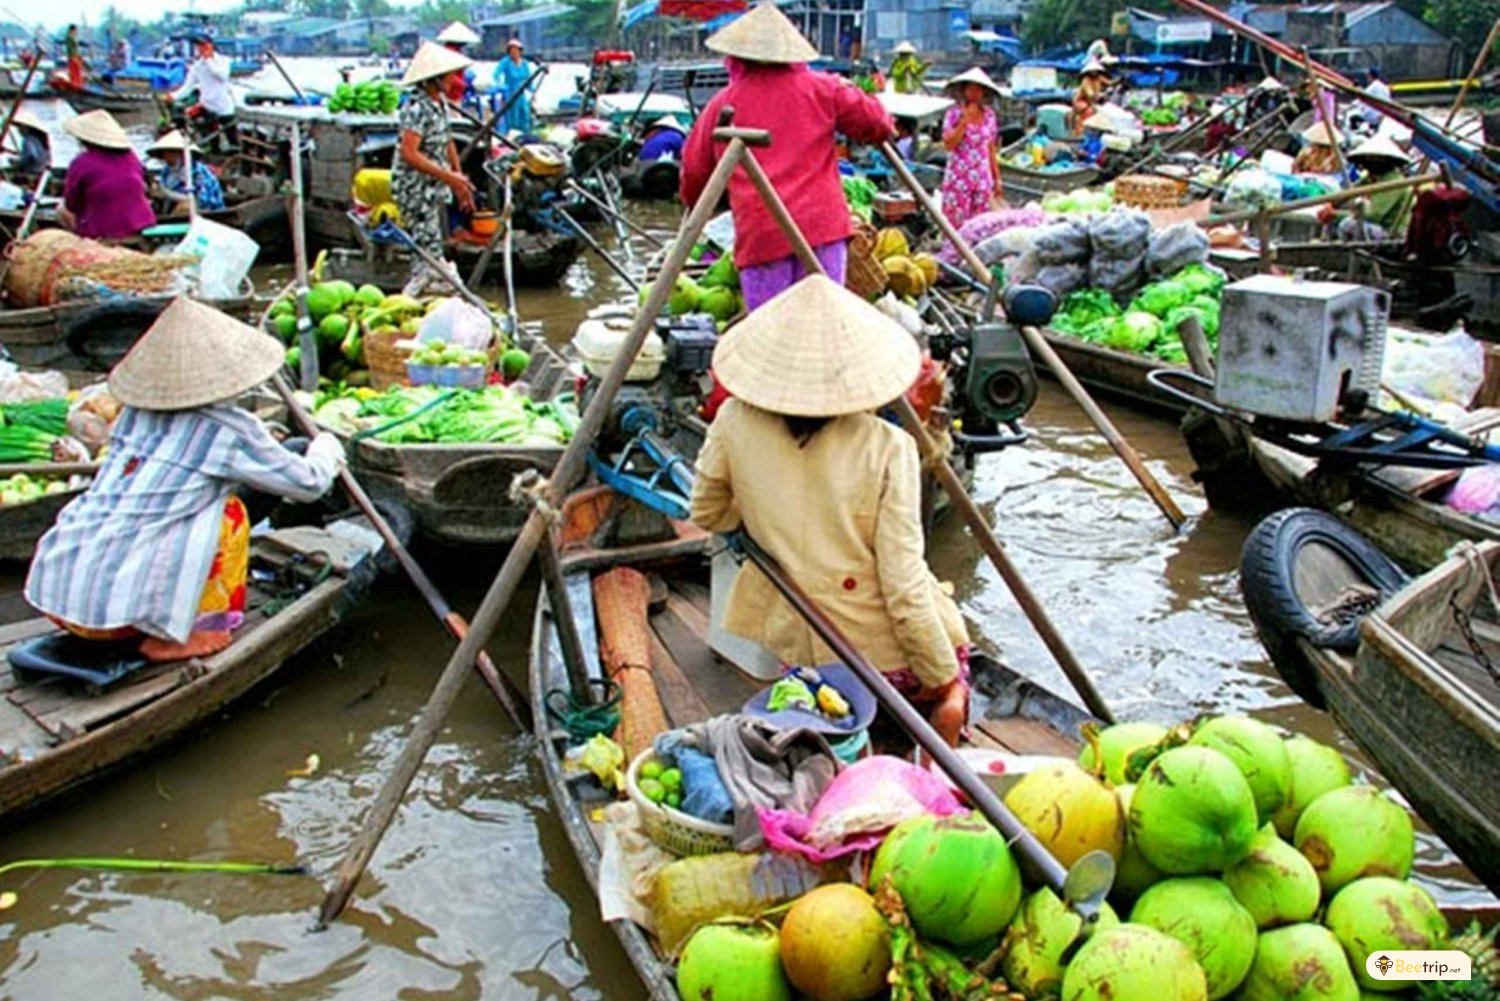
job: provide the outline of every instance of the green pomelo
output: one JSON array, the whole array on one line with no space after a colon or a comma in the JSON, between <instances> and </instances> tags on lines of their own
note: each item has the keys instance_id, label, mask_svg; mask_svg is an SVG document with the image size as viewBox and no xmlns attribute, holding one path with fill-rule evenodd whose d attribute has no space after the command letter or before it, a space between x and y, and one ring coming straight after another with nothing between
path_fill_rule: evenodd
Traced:
<instances>
[{"instance_id":1,"label":"green pomelo","mask_svg":"<svg viewBox=\"0 0 1500 1001\"><path fill-rule=\"evenodd\" d=\"M1388 876L1403 880L1409 875L1414 858L1415 836L1411 818L1403 807L1371 786L1347 786L1324 793L1305 809L1296 826L1294 840L1295 847L1310 861L1318 875L1325 896L1330 896L1356 879L1371 876Z\"/></svg>"},{"instance_id":2,"label":"green pomelo","mask_svg":"<svg viewBox=\"0 0 1500 1001\"><path fill-rule=\"evenodd\" d=\"M868 893L853 884L839 883L815 888L795 902L783 922L780 934L780 956L787 978L807 1001L861 1001L883 990L891 963L889 928Z\"/></svg>"},{"instance_id":3,"label":"green pomelo","mask_svg":"<svg viewBox=\"0 0 1500 1001\"><path fill-rule=\"evenodd\" d=\"M1257 930L1254 918L1236 899L1228 887L1217 879L1199 876L1167 879L1147 889L1131 911L1130 922L1154 928L1180 941L1190 949L1204 972L1210 1001L1225 997L1239 985L1250 969L1256 950Z\"/></svg>"},{"instance_id":4,"label":"green pomelo","mask_svg":"<svg viewBox=\"0 0 1500 1001\"><path fill-rule=\"evenodd\" d=\"M959 946L973 945L999 933L1012 919L1020 903L1022 877L1005 839L977 813L939 818L927 815L903 821L887 837L876 854L868 885L878 888L889 875L919 935Z\"/></svg>"},{"instance_id":5,"label":"green pomelo","mask_svg":"<svg viewBox=\"0 0 1500 1001\"><path fill-rule=\"evenodd\" d=\"M325 283L316 285L309 289L306 300L309 313L314 322L319 322L327 316L336 312L342 305L338 290L330 287Z\"/></svg>"},{"instance_id":6,"label":"green pomelo","mask_svg":"<svg viewBox=\"0 0 1500 1001\"><path fill-rule=\"evenodd\" d=\"M1125 771L1131 754L1138 749L1156 744L1167 734L1166 728L1151 722L1134 722L1113 725L1102 730L1098 736L1098 745L1104 761L1104 776L1111 785L1119 786L1126 783ZM1078 764L1091 774L1096 772L1094 746L1086 743L1079 755Z\"/></svg>"},{"instance_id":7,"label":"green pomelo","mask_svg":"<svg viewBox=\"0 0 1500 1001\"><path fill-rule=\"evenodd\" d=\"M282 313L272 317L273 326L278 337L285 343L290 343L296 335L297 329L297 320L294 314Z\"/></svg>"},{"instance_id":8,"label":"green pomelo","mask_svg":"<svg viewBox=\"0 0 1500 1001\"><path fill-rule=\"evenodd\" d=\"M321 284L334 292L338 298L338 308L342 308L355 299L356 289L352 283L344 280L332 280Z\"/></svg>"},{"instance_id":9,"label":"green pomelo","mask_svg":"<svg viewBox=\"0 0 1500 1001\"><path fill-rule=\"evenodd\" d=\"M353 297L354 301L361 306L371 308L379 307L385 301L385 293L378 286L367 284L358 288Z\"/></svg>"},{"instance_id":10,"label":"green pomelo","mask_svg":"<svg viewBox=\"0 0 1500 1001\"><path fill-rule=\"evenodd\" d=\"M1234 763L1221 752L1198 745L1170 749L1154 759L1137 785L1131 801L1129 820L1130 834L1145 859L1165 873L1179 875L1218 872L1247 853L1257 831L1255 802L1249 784Z\"/></svg>"},{"instance_id":11,"label":"green pomelo","mask_svg":"<svg viewBox=\"0 0 1500 1001\"><path fill-rule=\"evenodd\" d=\"M1399 991L1411 985L1405 981L1383 981L1369 975L1365 962L1372 953L1382 951L1430 951L1443 949L1448 938L1448 924L1430 894L1422 888L1409 882L1388 877L1369 877L1352 881L1334 896L1328 907L1324 922L1342 945L1357 982L1363 989L1385 992Z\"/></svg>"},{"instance_id":12,"label":"green pomelo","mask_svg":"<svg viewBox=\"0 0 1500 1001\"><path fill-rule=\"evenodd\" d=\"M1138 847L1133 836L1128 836L1124 850L1117 865L1115 882L1110 893L1117 903L1134 901L1151 885L1165 878L1165 874L1145 859ZM1117 785L1114 791L1121 804L1122 811L1128 818L1132 796L1136 788L1133 784Z\"/></svg>"},{"instance_id":13,"label":"green pomelo","mask_svg":"<svg viewBox=\"0 0 1500 1001\"><path fill-rule=\"evenodd\" d=\"M1321 886L1316 872L1306 857L1276 835L1274 826L1267 824L1257 835L1247 855L1224 870L1222 878L1242 905L1252 914L1259 928L1267 929L1311 920L1317 911L1321 895Z\"/></svg>"},{"instance_id":14,"label":"green pomelo","mask_svg":"<svg viewBox=\"0 0 1500 1001\"><path fill-rule=\"evenodd\" d=\"M1119 801L1110 788L1072 762L1061 762L1028 772L1005 796L1003 802L1063 867L1069 867L1091 851L1105 851L1114 859L1120 858L1126 842L1127 824Z\"/></svg>"},{"instance_id":15,"label":"green pomelo","mask_svg":"<svg viewBox=\"0 0 1500 1001\"><path fill-rule=\"evenodd\" d=\"M1001 947L1003 958L1001 968L1006 984L1031 999L1057 995L1061 988L1064 969L1063 958L1077 936L1083 921L1051 889L1041 888L1025 899L1015 917L1007 928ZM1120 925L1115 912L1106 904L1101 907L1094 933Z\"/></svg>"},{"instance_id":16,"label":"green pomelo","mask_svg":"<svg viewBox=\"0 0 1500 1001\"><path fill-rule=\"evenodd\" d=\"M684 275L678 277L668 301L668 310L671 315L678 316L689 314L697 310L702 293L697 284L690 278Z\"/></svg>"},{"instance_id":17,"label":"green pomelo","mask_svg":"<svg viewBox=\"0 0 1500 1001\"><path fill-rule=\"evenodd\" d=\"M733 289L721 286L704 289L698 303L698 311L709 314L717 321L723 322L732 318L739 310L739 297Z\"/></svg>"},{"instance_id":18,"label":"green pomelo","mask_svg":"<svg viewBox=\"0 0 1500 1001\"><path fill-rule=\"evenodd\" d=\"M1208 1001L1205 973L1182 943L1153 929L1133 924L1123 924L1098 931L1081 947L1064 972L1061 1001Z\"/></svg>"},{"instance_id":19,"label":"green pomelo","mask_svg":"<svg viewBox=\"0 0 1500 1001\"><path fill-rule=\"evenodd\" d=\"M779 939L776 927L764 923L747 924L726 922L705 925L694 933L683 950L677 969L676 986L684 1001L792 1001L792 990L781 965Z\"/></svg>"},{"instance_id":20,"label":"green pomelo","mask_svg":"<svg viewBox=\"0 0 1500 1001\"><path fill-rule=\"evenodd\" d=\"M1285 803L1291 787L1291 769L1285 742L1274 729L1258 721L1244 717L1223 716L1210 719L1197 728L1188 743L1218 750L1232 760L1248 781L1255 801L1259 823L1265 823Z\"/></svg>"},{"instance_id":21,"label":"green pomelo","mask_svg":"<svg viewBox=\"0 0 1500 1001\"><path fill-rule=\"evenodd\" d=\"M531 364L531 357L527 352L519 348L511 347L502 354L500 361L501 370L507 380L513 380L524 374Z\"/></svg>"},{"instance_id":22,"label":"green pomelo","mask_svg":"<svg viewBox=\"0 0 1500 1001\"><path fill-rule=\"evenodd\" d=\"M1262 933L1251 969L1240 990L1237 1001L1358 1001L1359 990L1339 942L1330 931L1316 924L1300 923Z\"/></svg>"},{"instance_id":23,"label":"green pomelo","mask_svg":"<svg viewBox=\"0 0 1500 1001\"><path fill-rule=\"evenodd\" d=\"M1337 750L1305 736L1296 736L1287 739L1285 743L1291 767L1291 784L1289 796L1273 817L1278 833L1287 840L1293 837L1297 821L1308 805L1326 792L1349 785L1353 780L1348 764Z\"/></svg>"}]
</instances>

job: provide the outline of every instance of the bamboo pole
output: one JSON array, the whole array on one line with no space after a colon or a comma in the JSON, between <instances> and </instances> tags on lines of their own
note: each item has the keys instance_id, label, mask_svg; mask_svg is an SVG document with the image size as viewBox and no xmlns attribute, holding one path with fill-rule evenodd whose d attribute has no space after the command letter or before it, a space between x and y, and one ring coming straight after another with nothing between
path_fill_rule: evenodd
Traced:
<instances>
[{"instance_id":1,"label":"bamboo pole","mask_svg":"<svg viewBox=\"0 0 1500 1001\"><path fill-rule=\"evenodd\" d=\"M1307 46L1302 46L1301 53L1303 62L1313 94L1314 101L1318 116L1324 126L1330 144L1333 150L1339 176L1339 187L1343 189L1348 183L1347 163L1339 142L1340 134L1336 128L1335 123L1323 98L1324 92L1312 67L1312 63Z\"/></svg>"},{"instance_id":2,"label":"bamboo pole","mask_svg":"<svg viewBox=\"0 0 1500 1001\"><path fill-rule=\"evenodd\" d=\"M1103 720L1113 722L1113 717L1105 701L1036 596L995 535L908 399L903 395L894 403L904 426L913 436L925 461L960 513L982 550L992 562L1063 672L1093 714ZM744 163L747 174L808 272L822 273L821 264L772 184L753 156L747 152ZM904 162L889 149L886 155L904 172ZM913 177L909 183L922 199L925 194Z\"/></svg>"},{"instance_id":3,"label":"bamboo pole","mask_svg":"<svg viewBox=\"0 0 1500 1001\"><path fill-rule=\"evenodd\" d=\"M317 340L307 303L308 287L308 267L302 161L302 136L300 123L293 121L290 126L290 158L291 210L289 214L297 290L296 297L298 320L298 343L301 350L300 375L301 389L312 393L317 387L319 372Z\"/></svg>"},{"instance_id":4,"label":"bamboo pole","mask_svg":"<svg viewBox=\"0 0 1500 1001\"><path fill-rule=\"evenodd\" d=\"M475 658L494 631L517 592L537 550L550 530L548 511L555 511L587 467L587 453L603 428L615 398L637 354L667 302L674 283L747 149L743 138L732 138L692 211L685 218L662 271L671 280L654 282L622 346L586 409L575 434L543 488L539 504L532 511L478 609L470 629L448 661L413 730L340 867L319 912L319 926L325 926L340 915L401 804L403 798L458 697Z\"/></svg>"},{"instance_id":5,"label":"bamboo pole","mask_svg":"<svg viewBox=\"0 0 1500 1001\"><path fill-rule=\"evenodd\" d=\"M1458 113L1462 108L1470 88L1483 70L1491 51L1500 39L1500 18L1497 18L1490 31L1468 74L1465 78L1444 122L1444 128L1451 128Z\"/></svg>"},{"instance_id":6,"label":"bamboo pole","mask_svg":"<svg viewBox=\"0 0 1500 1001\"><path fill-rule=\"evenodd\" d=\"M1439 173L1433 172L1420 175L1349 188L1339 191L1284 203L1264 209L1249 209L1217 216L1211 216L1198 222L1200 226L1210 227L1253 220L1263 216L1272 217L1305 208L1327 204L1336 204L1353 199L1434 182L1441 178Z\"/></svg>"}]
</instances>

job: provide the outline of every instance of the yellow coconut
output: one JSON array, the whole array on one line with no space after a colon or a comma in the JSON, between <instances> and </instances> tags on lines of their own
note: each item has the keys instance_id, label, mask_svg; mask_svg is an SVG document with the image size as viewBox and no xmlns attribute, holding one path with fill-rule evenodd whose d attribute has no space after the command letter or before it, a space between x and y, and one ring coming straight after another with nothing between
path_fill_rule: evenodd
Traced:
<instances>
[{"instance_id":1,"label":"yellow coconut","mask_svg":"<svg viewBox=\"0 0 1500 1001\"><path fill-rule=\"evenodd\" d=\"M883 259L880 264L888 276L890 288L899 296L916 298L924 294L927 288L927 282L923 271L911 258L899 255Z\"/></svg>"},{"instance_id":2,"label":"yellow coconut","mask_svg":"<svg viewBox=\"0 0 1500 1001\"><path fill-rule=\"evenodd\" d=\"M910 248L906 234L898 228L885 228L878 233L874 251L876 258L882 261L891 257L910 257Z\"/></svg>"},{"instance_id":3,"label":"yellow coconut","mask_svg":"<svg viewBox=\"0 0 1500 1001\"><path fill-rule=\"evenodd\" d=\"M1062 762L1029 772L1005 797L1005 803L1017 817L1066 868L1091 851L1104 850L1118 862L1125 849L1127 829L1126 816L1119 800L1111 789L1072 762Z\"/></svg>"},{"instance_id":4,"label":"yellow coconut","mask_svg":"<svg viewBox=\"0 0 1500 1001\"><path fill-rule=\"evenodd\" d=\"M929 288L936 285L939 277L939 263L933 255L926 253L920 253L912 256L913 261L923 273Z\"/></svg>"}]
</instances>

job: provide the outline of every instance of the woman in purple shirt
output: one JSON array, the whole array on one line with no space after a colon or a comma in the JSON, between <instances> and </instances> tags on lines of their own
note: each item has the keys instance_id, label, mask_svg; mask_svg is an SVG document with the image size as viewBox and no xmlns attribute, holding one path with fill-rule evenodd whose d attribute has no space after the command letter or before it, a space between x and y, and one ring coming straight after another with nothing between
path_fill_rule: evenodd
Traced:
<instances>
[{"instance_id":1,"label":"woman in purple shirt","mask_svg":"<svg viewBox=\"0 0 1500 1001\"><path fill-rule=\"evenodd\" d=\"M84 150L72 161L67 171L64 189L64 204L60 216L65 225L81 236L94 239L112 240L130 237L155 224L155 216L148 199L143 166L132 149L129 137L109 113L96 109L64 123L64 129L79 141Z\"/></svg>"}]
</instances>

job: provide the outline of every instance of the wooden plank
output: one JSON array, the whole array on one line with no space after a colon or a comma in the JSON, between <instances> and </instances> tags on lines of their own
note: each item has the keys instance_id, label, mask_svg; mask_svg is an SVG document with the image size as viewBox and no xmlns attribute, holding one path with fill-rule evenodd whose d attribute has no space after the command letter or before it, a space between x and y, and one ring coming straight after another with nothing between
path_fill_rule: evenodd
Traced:
<instances>
[{"instance_id":1,"label":"wooden plank","mask_svg":"<svg viewBox=\"0 0 1500 1001\"><path fill-rule=\"evenodd\" d=\"M1047 755L1074 758L1078 752L1078 746L1040 722L1022 717L1009 717L1002 719L987 719L978 721L973 728L987 735L1006 748L1018 754Z\"/></svg>"},{"instance_id":2,"label":"wooden plank","mask_svg":"<svg viewBox=\"0 0 1500 1001\"><path fill-rule=\"evenodd\" d=\"M710 628L709 618L706 611L677 591L676 582L671 582L672 591L667 598L667 611L678 618L707 644Z\"/></svg>"},{"instance_id":3,"label":"wooden plank","mask_svg":"<svg viewBox=\"0 0 1500 1001\"><path fill-rule=\"evenodd\" d=\"M197 673L180 664L173 670L159 674L142 682L115 689L97 696L74 699L39 719L38 723L55 735L63 739L70 739L121 716L154 700L184 684Z\"/></svg>"},{"instance_id":4,"label":"wooden plank","mask_svg":"<svg viewBox=\"0 0 1500 1001\"><path fill-rule=\"evenodd\" d=\"M651 670L658 694L671 724L675 727L687 726L707 719L713 715L704 701L684 674L659 636L653 630L650 635L650 650Z\"/></svg>"},{"instance_id":5,"label":"wooden plank","mask_svg":"<svg viewBox=\"0 0 1500 1001\"><path fill-rule=\"evenodd\" d=\"M719 659L708 647L704 639L669 608L651 617L651 625L689 682L710 709L709 715L737 712L758 689L731 667Z\"/></svg>"},{"instance_id":6,"label":"wooden plank","mask_svg":"<svg viewBox=\"0 0 1500 1001\"><path fill-rule=\"evenodd\" d=\"M22 642L57 631L57 626L42 616L0 626L0 649L7 648Z\"/></svg>"}]
</instances>

